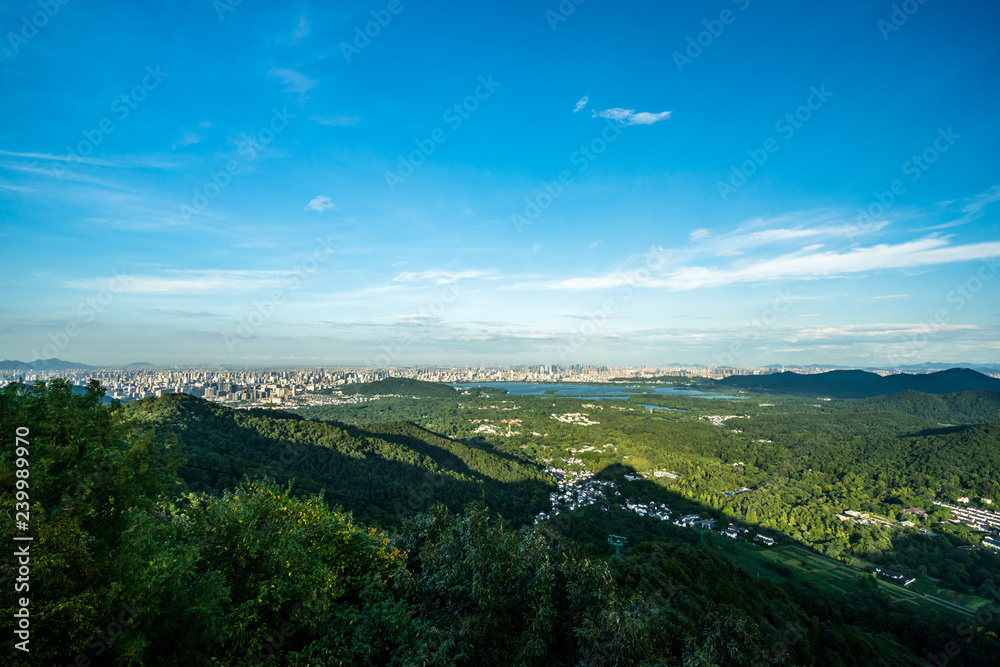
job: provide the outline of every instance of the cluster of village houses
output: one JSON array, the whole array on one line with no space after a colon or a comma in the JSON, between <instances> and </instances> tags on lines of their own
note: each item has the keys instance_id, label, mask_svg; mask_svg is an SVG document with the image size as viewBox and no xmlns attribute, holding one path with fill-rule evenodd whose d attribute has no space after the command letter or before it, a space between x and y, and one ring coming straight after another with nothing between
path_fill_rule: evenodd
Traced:
<instances>
[{"instance_id":1,"label":"cluster of village houses","mask_svg":"<svg viewBox=\"0 0 1000 667\"><path fill-rule=\"evenodd\" d=\"M518 431L514 431L513 426L522 424L523 420L519 419L504 419L500 420L501 424L506 425L507 431L498 430L504 427L493 424L490 419L477 419L473 420L469 419L470 423L481 424L469 432L473 434L488 434L509 437L522 434ZM540 436L540 434L533 432L533 435Z\"/></svg>"},{"instance_id":2,"label":"cluster of village houses","mask_svg":"<svg viewBox=\"0 0 1000 667\"><path fill-rule=\"evenodd\" d=\"M983 537L983 546L1000 550L1000 512L979 509L971 507L962 507L941 502L934 501L935 505L945 507L952 511L953 517L949 522L956 523L963 523L975 530L985 532L997 531L996 535L991 534ZM964 504L970 502L968 497L960 497L957 501ZM994 504L991 499L982 498L981 501L985 504Z\"/></svg>"},{"instance_id":3,"label":"cluster of village houses","mask_svg":"<svg viewBox=\"0 0 1000 667\"><path fill-rule=\"evenodd\" d=\"M559 491L550 493L551 512L539 512L535 518L534 524L547 520L563 511L570 511L587 506L608 498L609 493L620 496L619 485L613 482L592 479L593 473L589 471L571 471L551 466L544 471L556 478ZM627 499L619 504L620 509L665 521L670 519L670 509L665 503L653 501L647 503ZM676 526L689 528L693 527L715 530L717 521L711 518L705 518L696 514L689 514L672 521ZM749 533L748 529L731 523L719 533L734 540L744 533ZM754 539L768 546L772 546L775 542L773 538L758 533ZM626 475L626 479L632 481L642 479L635 475ZM583 463L577 459L566 459L567 464ZM610 510L606 504L600 507L604 511ZM652 473L643 473L646 477Z\"/></svg>"},{"instance_id":4,"label":"cluster of village houses","mask_svg":"<svg viewBox=\"0 0 1000 667\"><path fill-rule=\"evenodd\" d=\"M989 534L983 537L983 546L1000 550L1000 512L996 512L974 508L957 506L933 500L934 505L944 507L952 511L953 517L942 523L964 524L977 531L987 533L997 530L997 535ZM848 510L841 514L835 515L842 521L849 521L861 525L879 525L889 527L900 526L912 528L918 526L913 521L905 520L897 523L885 517L869 513L865 513L853 510ZM927 511L920 508L910 508L903 511L903 514L921 519L927 519ZM933 532L925 528L919 528L920 532L930 536L935 536ZM899 578L886 575L885 577L895 581ZM972 549L976 547L959 547Z\"/></svg>"},{"instance_id":5,"label":"cluster of village houses","mask_svg":"<svg viewBox=\"0 0 1000 667\"><path fill-rule=\"evenodd\" d=\"M707 415L703 416L699 416L699 420L706 420L710 421L713 425L717 426L721 426L724 422L730 419L739 418L743 418L746 416L738 415Z\"/></svg>"},{"instance_id":6,"label":"cluster of village houses","mask_svg":"<svg viewBox=\"0 0 1000 667\"><path fill-rule=\"evenodd\" d=\"M552 418L562 422L586 426L599 424L600 422L589 420L589 413L566 413L559 415L552 413L551 416Z\"/></svg>"}]
</instances>

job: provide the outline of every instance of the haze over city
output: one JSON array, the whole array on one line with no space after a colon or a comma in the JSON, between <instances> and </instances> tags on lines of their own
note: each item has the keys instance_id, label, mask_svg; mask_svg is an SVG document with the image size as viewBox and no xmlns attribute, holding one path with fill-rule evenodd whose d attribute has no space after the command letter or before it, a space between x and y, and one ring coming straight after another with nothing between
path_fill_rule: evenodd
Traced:
<instances>
[{"instance_id":1,"label":"haze over city","mask_svg":"<svg viewBox=\"0 0 1000 667\"><path fill-rule=\"evenodd\" d=\"M25 360L54 357L90 364L489 364L820 364L881 367L934 362L997 363L1000 357L997 299L998 101L995 3L913 3L908 13L883 3L769 4L740 0L707 4L527 2L434 6L411 2L271 5L219 2L148 4L67 3L38 25L36 4L18 2L0 9L4 103L0 109L0 241L5 291L0 357Z\"/></svg>"}]
</instances>

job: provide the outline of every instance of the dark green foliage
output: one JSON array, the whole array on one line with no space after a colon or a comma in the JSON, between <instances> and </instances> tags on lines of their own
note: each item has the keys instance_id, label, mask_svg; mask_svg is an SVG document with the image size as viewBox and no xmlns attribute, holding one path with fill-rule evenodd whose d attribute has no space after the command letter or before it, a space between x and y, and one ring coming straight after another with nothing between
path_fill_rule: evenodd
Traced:
<instances>
[{"instance_id":1,"label":"dark green foliage","mask_svg":"<svg viewBox=\"0 0 1000 667\"><path fill-rule=\"evenodd\" d=\"M939 395L913 391L905 391L895 394L856 400L845 401L835 407L848 411L867 412L899 412L938 422L956 424L973 424L1000 421L1000 391L966 391Z\"/></svg>"},{"instance_id":2,"label":"dark green foliage","mask_svg":"<svg viewBox=\"0 0 1000 667\"><path fill-rule=\"evenodd\" d=\"M54 664L67 646L80 649L120 613L119 605L132 601L116 589L117 566L114 555L120 549L131 511L150 507L157 493L178 493L181 487L173 471L179 466L171 440L140 424L127 420L119 409L101 406L104 390L93 380L82 395L61 379L47 384L39 382L29 386L13 382L0 392L0 431L5 442L0 454L0 501L6 509L15 510L15 471L25 469L15 466L15 431L20 427L27 428L30 512L30 589L14 593L12 583L5 584L2 613L9 624L15 598L30 597L32 643L31 655L36 664ZM14 582L17 560L9 556L0 560L3 581ZM12 545L13 515L2 523L0 534L5 545Z\"/></svg>"},{"instance_id":3,"label":"dark green foliage","mask_svg":"<svg viewBox=\"0 0 1000 667\"><path fill-rule=\"evenodd\" d=\"M392 395L424 397L454 397L459 393L448 385L440 383L423 381L413 379L393 377L373 382L349 384L338 388L343 395L361 395L365 396Z\"/></svg>"},{"instance_id":4,"label":"dark green foliage","mask_svg":"<svg viewBox=\"0 0 1000 667\"><path fill-rule=\"evenodd\" d=\"M392 422L362 427L310 420L293 414L263 409L234 410L184 394L172 394L128 404L127 412L145 421L173 429L184 448L189 465L180 472L193 490L217 493L233 488L244 475L254 478L271 477L282 483L294 479L296 486L308 492L326 489L332 499L366 519L388 525L440 501L455 510L482 497L510 518L524 522L545 502L551 484L536 464L522 455L477 447L439 436L409 422Z\"/></svg>"},{"instance_id":5,"label":"dark green foliage","mask_svg":"<svg viewBox=\"0 0 1000 667\"><path fill-rule=\"evenodd\" d=\"M995 618L956 626L932 611L895 604L886 587L867 577L847 595L820 583L820 575L779 560L758 580L726 559L740 557L733 542L709 535L704 547L697 532L617 509L588 506L535 526L514 527L494 510L524 512L550 488L520 449L617 442L619 453L593 457L603 477L621 481L623 473L667 464L682 475L678 480L629 482L626 493L667 502L675 513L699 513L765 524L787 544L810 542L829 555L840 549L901 570L943 567L942 577L999 598L994 554L955 550L958 534L935 538L868 527L850 528L830 516L850 504L884 512L926 501L935 476L945 474L942 493L956 480L989 489L1000 437L997 424L928 431L935 424L897 412L832 414L795 404L783 415L750 405L751 418L717 427L688 413L649 415L620 400L589 408L601 424L585 427L554 421L548 412L580 410L580 401L540 399L466 406L478 417L518 417L551 437L491 437L481 446L450 440L407 421L351 426L265 410L234 411L178 394L122 406L103 406L98 385L81 397L59 381L30 388L15 384L0 393L0 426L7 442L18 425L32 429L32 526L40 559L32 564L33 665L73 664L79 652L96 665L233 665L264 658L272 665L918 665L957 641L961 651L949 665L1000 665ZM330 497L302 494L303 489L182 467L200 493L183 492L175 475L177 442L203 468L301 481L330 489ZM416 499L384 533L329 505L361 499L356 513L388 514L407 484L416 484ZM470 418L453 403L423 400L426 418L462 432ZM123 603L136 610L122 634L98 652L87 643L117 617ZM13 461L6 447L0 460L3 501L12 506ZM630 536L620 558L608 554L607 531ZM721 492L745 482L756 491L722 500ZM745 457L747 466L736 468L717 457Z\"/></svg>"}]
</instances>

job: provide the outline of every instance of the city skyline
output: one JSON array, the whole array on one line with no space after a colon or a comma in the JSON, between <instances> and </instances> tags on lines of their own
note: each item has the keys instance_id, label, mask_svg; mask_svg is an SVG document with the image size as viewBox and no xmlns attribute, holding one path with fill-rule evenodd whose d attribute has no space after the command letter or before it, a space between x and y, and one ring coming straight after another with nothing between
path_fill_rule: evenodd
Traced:
<instances>
[{"instance_id":1,"label":"city skyline","mask_svg":"<svg viewBox=\"0 0 1000 667\"><path fill-rule=\"evenodd\" d=\"M21 3L0 9L0 72L8 102L0 111L0 237L5 291L0 357L26 361L52 356L103 367L140 361L157 364L300 365L548 364L895 367L926 362L1000 363L1000 312L997 308L1000 188L996 26L1000 8L990 3L848 3L832 7L770 6L739 0L683 8L639 2L633 9L580 2L428 7L399 0L371 5L270 7L220 0L160 7Z\"/></svg>"}]
</instances>

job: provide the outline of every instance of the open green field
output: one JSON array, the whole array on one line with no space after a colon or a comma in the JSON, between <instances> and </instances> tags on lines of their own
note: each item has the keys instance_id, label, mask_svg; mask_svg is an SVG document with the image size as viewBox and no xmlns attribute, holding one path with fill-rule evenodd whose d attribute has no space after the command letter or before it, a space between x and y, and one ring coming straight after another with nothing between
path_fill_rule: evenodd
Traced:
<instances>
[{"instance_id":1,"label":"open green field","mask_svg":"<svg viewBox=\"0 0 1000 667\"><path fill-rule=\"evenodd\" d=\"M722 542L714 538L711 542L717 553L735 562L752 576L769 578L780 583L808 584L830 594L851 596L859 594L862 590L859 578L863 574L844 565L803 549L790 546L765 547L749 542L737 542L735 552L717 548ZM915 582L911 587L923 584L917 591L879 580L878 584L894 605L917 614L925 615L929 613L939 614L950 622L957 623L968 620L972 614L939 601L926 598L923 593L930 594L966 608L976 610L988 604L988 600L972 595L962 595L953 591L938 588L931 581Z\"/></svg>"},{"instance_id":2,"label":"open green field","mask_svg":"<svg viewBox=\"0 0 1000 667\"><path fill-rule=\"evenodd\" d=\"M951 589L940 587L932 581L926 578L920 578L915 582L906 588L917 593L931 595L943 599L960 606L977 611L990 604L990 601L977 595L965 594L960 593Z\"/></svg>"}]
</instances>

